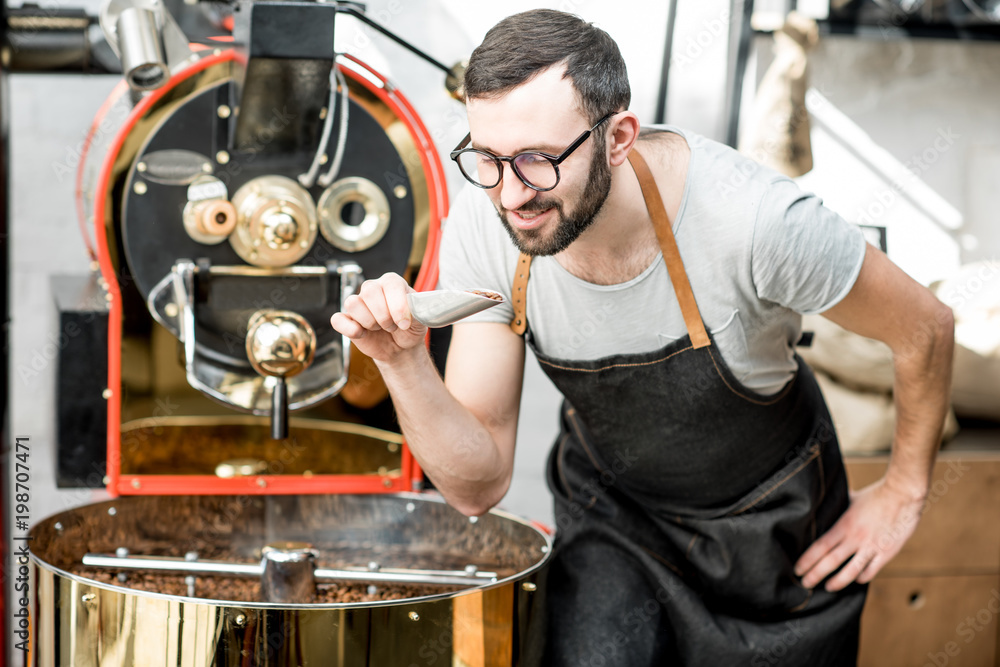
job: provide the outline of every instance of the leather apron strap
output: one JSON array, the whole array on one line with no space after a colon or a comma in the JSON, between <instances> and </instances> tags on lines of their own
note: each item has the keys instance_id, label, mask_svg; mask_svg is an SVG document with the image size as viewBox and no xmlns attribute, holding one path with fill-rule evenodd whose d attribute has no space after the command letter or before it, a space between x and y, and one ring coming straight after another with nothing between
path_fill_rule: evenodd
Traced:
<instances>
[{"instance_id":1,"label":"leather apron strap","mask_svg":"<svg viewBox=\"0 0 1000 667\"><path fill-rule=\"evenodd\" d=\"M653 176L646 163L637 150L633 149L627 157L637 176L648 212L653 223L668 272L694 349L710 346L711 342L700 315L667 214ZM527 327L526 308L527 286L530 270L531 256L521 252L512 286L512 305L515 313L509 327L518 335L523 335Z\"/></svg>"},{"instance_id":2,"label":"leather apron strap","mask_svg":"<svg viewBox=\"0 0 1000 667\"><path fill-rule=\"evenodd\" d=\"M522 252L519 257L518 264L512 286L512 303L514 315L509 327L518 335L523 335L527 327L526 310L527 285L529 276L532 257Z\"/></svg>"},{"instance_id":3,"label":"leather apron strap","mask_svg":"<svg viewBox=\"0 0 1000 667\"><path fill-rule=\"evenodd\" d=\"M637 150L633 149L628 156L639 182L648 211L654 226L668 271L693 347L697 349L710 345L710 340L701 317L683 264L672 228L653 176L645 161Z\"/></svg>"}]
</instances>

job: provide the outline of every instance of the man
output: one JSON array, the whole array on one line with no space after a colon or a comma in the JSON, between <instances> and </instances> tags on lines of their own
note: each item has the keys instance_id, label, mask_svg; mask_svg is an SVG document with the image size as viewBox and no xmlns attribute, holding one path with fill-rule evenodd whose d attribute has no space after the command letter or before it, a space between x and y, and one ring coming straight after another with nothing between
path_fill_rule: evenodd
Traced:
<instances>
[{"instance_id":1,"label":"man","mask_svg":"<svg viewBox=\"0 0 1000 667\"><path fill-rule=\"evenodd\" d=\"M410 320L403 279L391 274L365 284L331 323L379 364L413 453L449 503L467 515L482 514L505 496L511 477L526 341L565 398L561 433L547 466L558 526L547 586L545 665L619 665L854 664L865 584L896 554L915 527L926 492L947 403L952 343L952 312L861 239L861 233L780 176L713 142L680 130L640 132L621 55L608 34L567 14L542 9L510 17L493 28L471 57L465 80L470 136L452 155L472 185L458 195L440 249L442 288L485 288L504 293L509 302L455 325L443 383L423 345L426 329ZM886 342L895 351L897 422L891 464L884 479L848 498L842 461L828 413L808 368L793 355L802 312L819 312L848 329Z\"/></svg>"}]
</instances>

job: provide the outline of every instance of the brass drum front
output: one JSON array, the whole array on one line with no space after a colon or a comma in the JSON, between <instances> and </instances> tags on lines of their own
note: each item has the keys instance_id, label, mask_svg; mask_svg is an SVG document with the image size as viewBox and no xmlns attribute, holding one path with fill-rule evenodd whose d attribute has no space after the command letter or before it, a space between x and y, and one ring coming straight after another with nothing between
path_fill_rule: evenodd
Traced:
<instances>
[{"instance_id":1,"label":"brass drum front","mask_svg":"<svg viewBox=\"0 0 1000 667\"><path fill-rule=\"evenodd\" d=\"M153 667L248 666L402 667L417 665L459 667L511 666L522 662L530 630L541 618L540 584L550 551L550 538L524 521L498 511L469 519L432 495L394 495L210 496L192 497L136 496L82 507L50 517L32 528L31 664L112 667L138 665ZM262 567L273 544L290 544L301 555L306 544L315 556L315 604L262 602L260 578L177 574L83 566L86 553L140 560L152 557L238 563L247 572ZM387 583L394 572L450 572L449 583ZM320 580L322 572L346 572L347 580Z\"/></svg>"}]
</instances>

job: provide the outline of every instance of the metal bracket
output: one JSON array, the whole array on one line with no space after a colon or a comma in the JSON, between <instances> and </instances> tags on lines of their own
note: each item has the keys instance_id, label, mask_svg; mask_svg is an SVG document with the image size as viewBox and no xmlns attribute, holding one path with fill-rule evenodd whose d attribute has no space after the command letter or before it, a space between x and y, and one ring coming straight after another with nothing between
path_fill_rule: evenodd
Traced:
<instances>
[{"instance_id":1,"label":"metal bracket","mask_svg":"<svg viewBox=\"0 0 1000 667\"><path fill-rule=\"evenodd\" d=\"M206 270L209 275L253 277L258 276L274 277L291 276L320 278L335 273L339 278L341 304L356 291L362 280L361 266L353 262L331 262L326 267L298 266L274 269L244 266L222 266L200 267L192 260L182 259L175 262L171 272L160 281L149 294L147 306L154 319L176 336L184 345L185 371L189 384L211 397L227 405L259 415L270 415L274 378L263 378L248 366L243 367L219 358L219 354L198 343L195 311L196 275ZM349 369L350 340L342 335L334 344L328 344L316 352L316 358L312 365L300 374L288 379L289 408L293 411L314 405L338 393L346 383Z\"/></svg>"}]
</instances>

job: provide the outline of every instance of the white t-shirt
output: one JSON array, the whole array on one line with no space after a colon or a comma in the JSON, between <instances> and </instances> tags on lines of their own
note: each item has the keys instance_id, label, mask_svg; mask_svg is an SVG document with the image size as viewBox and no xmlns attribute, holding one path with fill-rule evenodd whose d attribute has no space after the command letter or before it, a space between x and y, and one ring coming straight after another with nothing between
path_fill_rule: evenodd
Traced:
<instances>
[{"instance_id":1,"label":"white t-shirt","mask_svg":"<svg viewBox=\"0 0 1000 667\"><path fill-rule=\"evenodd\" d=\"M801 334L801 314L820 313L837 304L851 290L864 260L865 242L860 229L825 207L817 196L803 192L788 178L762 166L726 146L690 132L667 127L688 140L690 159L682 201L672 227L702 317L731 371L746 387L767 395L779 391L796 372L793 349ZM653 351L687 334L684 322L661 254L635 279L616 285L595 285L571 275L552 257L534 257L527 292L527 320L539 350L547 356L564 360L594 360L612 355ZM458 194L442 233L439 288L445 289L481 288L501 292L508 301L464 320L470 322L509 322L514 314L509 300L518 254L486 193L470 184Z\"/></svg>"}]
</instances>

